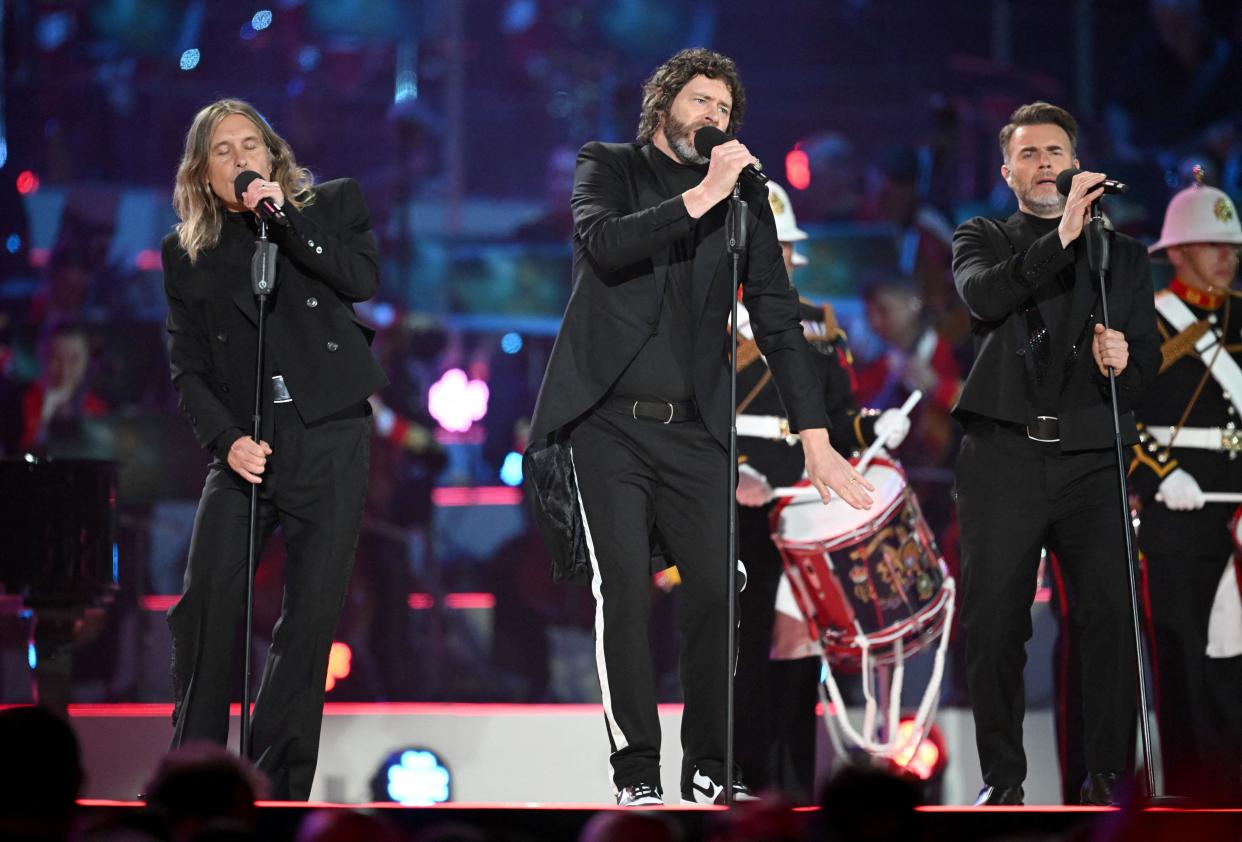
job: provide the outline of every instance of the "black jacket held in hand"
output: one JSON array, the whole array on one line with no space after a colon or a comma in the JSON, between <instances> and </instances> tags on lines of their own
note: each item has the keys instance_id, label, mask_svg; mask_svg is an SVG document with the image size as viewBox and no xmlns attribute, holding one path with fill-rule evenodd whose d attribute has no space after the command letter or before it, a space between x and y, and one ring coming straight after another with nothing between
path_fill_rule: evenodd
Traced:
<instances>
[{"instance_id":1,"label":"black jacket held in hand","mask_svg":"<svg viewBox=\"0 0 1242 842\"><path fill-rule=\"evenodd\" d=\"M566 432L605 396L657 327L668 276L671 247L701 226L711 226L697 247L690 275L711 281L697 286L690 310L700 318L691 360L694 396L707 430L727 448L730 424L727 318L731 308L731 265L726 253L723 203L698 221L690 217L680 195L666 196L655 171L653 156L665 154L651 145L591 142L579 151L572 202L574 221L573 289L536 403L524 469L529 498L553 557L555 579L563 580L589 570ZM743 198L748 202L749 250L742 260L745 299L759 345L771 369L794 428L828 427L823 394L799 320L799 301L785 271L766 190L743 184Z\"/></svg>"},{"instance_id":2,"label":"black jacket held in hand","mask_svg":"<svg viewBox=\"0 0 1242 842\"><path fill-rule=\"evenodd\" d=\"M282 373L303 422L309 424L358 403L387 384L387 378L369 350L374 331L357 319L351 303L371 298L379 287L377 248L367 208L356 181L341 178L314 187L315 199L300 211L288 202L284 207L290 226L269 225L269 237L279 246L276 293L270 298L267 325L267 369ZM220 242L191 263L174 233L164 239L162 249L172 378L200 445L226 448L237 437L223 433L250 431L254 396L258 309L251 287L250 264L255 235L241 214L224 221Z\"/></svg>"},{"instance_id":3,"label":"black jacket held in hand","mask_svg":"<svg viewBox=\"0 0 1242 842\"><path fill-rule=\"evenodd\" d=\"M1056 229L1041 237L1020 212L1003 221L975 217L958 226L953 239L953 273L958 292L971 311L976 357L953 413L962 421L972 415L1020 424L1032 421L1033 380L1030 373L1028 325L1022 309L1029 303L1069 295L1068 317L1051 352L1051 366L1062 367L1088 319L1102 324L1098 279L1089 271L1082 237L1063 249ZM1128 236L1113 233L1111 267L1106 284L1111 327L1124 334L1129 346L1129 362L1116 379L1124 443L1138 441L1132 409L1158 372L1161 360L1149 263L1145 248ZM1100 374L1089 346L1092 328L1088 328L1086 345L1066 371L1059 403L1061 449L1075 451L1112 447L1114 438L1108 380ZM1074 284L1063 290L1048 284L1072 263Z\"/></svg>"}]
</instances>

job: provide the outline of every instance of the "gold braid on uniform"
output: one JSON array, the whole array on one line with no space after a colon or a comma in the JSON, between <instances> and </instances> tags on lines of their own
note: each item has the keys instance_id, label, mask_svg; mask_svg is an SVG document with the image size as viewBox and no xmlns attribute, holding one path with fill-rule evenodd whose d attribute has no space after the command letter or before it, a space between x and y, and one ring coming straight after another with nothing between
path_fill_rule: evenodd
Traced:
<instances>
[{"instance_id":1,"label":"gold braid on uniform","mask_svg":"<svg viewBox=\"0 0 1242 842\"><path fill-rule=\"evenodd\" d=\"M1126 474L1131 476L1140 464L1149 468L1158 478L1162 480L1178 467L1178 460L1171 458L1169 451L1160 452L1159 443L1148 431L1146 426L1141 422L1137 422L1140 442L1132 447L1134 454Z\"/></svg>"},{"instance_id":2,"label":"gold braid on uniform","mask_svg":"<svg viewBox=\"0 0 1242 842\"><path fill-rule=\"evenodd\" d=\"M1158 373L1162 373L1184 356L1195 352L1195 344L1210 330L1211 326L1208 320L1204 319L1195 322L1182 331L1161 344L1162 363Z\"/></svg>"},{"instance_id":3,"label":"gold braid on uniform","mask_svg":"<svg viewBox=\"0 0 1242 842\"><path fill-rule=\"evenodd\" d=\"M1135 446L1137 456L1131 465L1131 471L1139 462L1150 465L1161 479L1177 465L1171 455L1178 435L1185 424L1211 374L1212 368L1225 346L1223 339L1227 336L1230 322L1230 297L1224 299L1224 314L1220 334L1216 336L1215 350L1210 360L1203 361L1205 368L1188 402L1176 424L1170 428L1170 439L1167 446L1158 454L1157 442L1143 440L1147 429L1140 422L1140 439L1150 453L1157 453L1156 460L1161 466L1166 466L1163 470L1156 468L1141 451L1139 447ZM1181 343L1184 335L1195 333L1194 338L1186 342L1179 356L1184 356L1194 349L1194 343L1212 327L1208 320L1202 320L1188 327L1172 339L1161 345L1162 355L1166 361L1161 368L1162 373L1169 364L1165 348L1175 343Z\"/></svg>"},{"instance_id":4,"label":"gold braid on uniform","mask_svg":"<svg viewBox=\"0 0 1242 842\"><path fill-rule=\"evenodd\" d=\"M772 378L771 369L765 371L763 375L746 396L739 403L736 410L736 415L741 415L757 397Z\"/></svg>"},{"instance_id":5,"label":"gold braid on uniform","mask_svg":"<svg viewBox=\"0 0 1242 842\"><path fill-rule=\"evenodd\" d=\"M737 371L740 372L761 358L761 352L755 340L751 339L740 339L738 344L737 353Z\"/></svg>"},{"instance_id":6,"label":"gold braid on uniform","mask_svg":"<svg viewBox=\"0 0 1242 842\"><path fill-rule=\"evenodd\" d=\"M853 428L855 436L860 448L866 449L871 443L867 441L862 430L861 425L864 418L874 418L881 414L880 410L868 408L865 408L856 413L853 419Z\"/></svg>"}]
</instances>

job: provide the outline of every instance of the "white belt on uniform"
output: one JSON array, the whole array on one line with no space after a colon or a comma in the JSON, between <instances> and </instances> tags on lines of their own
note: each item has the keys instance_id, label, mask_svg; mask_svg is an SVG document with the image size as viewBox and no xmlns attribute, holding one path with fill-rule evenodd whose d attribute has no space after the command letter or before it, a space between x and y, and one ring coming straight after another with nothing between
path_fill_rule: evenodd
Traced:
<instances>
[{"instance_id":1,"label":"white belt on uniform","mask_svg":"<svg viewBox=\"0 0 1242 842\"><path fill-rule=\"evenodd\" d=\"M1148 426L1147 433L1162 446L1168 447L1171 440L1174 448L1192 448L1230 452L1242 452L1242 430L1215 427L1209 428L1182 427L1173 438L1173 428Z\"/></svg>"},{"instance_id":2,"label":"white belt on uniform","mask_svg":"<svg viewBox=\"0 0 1242 842\"><path fill-rule=\"evenodd\" d=\"M797 441L796 435L791 434L789 423L787 419L781 416L740 414L736 418L736 427L738 436L746 436L774 440L783 440L791 444Z\"/></svg>"}]
</instances>

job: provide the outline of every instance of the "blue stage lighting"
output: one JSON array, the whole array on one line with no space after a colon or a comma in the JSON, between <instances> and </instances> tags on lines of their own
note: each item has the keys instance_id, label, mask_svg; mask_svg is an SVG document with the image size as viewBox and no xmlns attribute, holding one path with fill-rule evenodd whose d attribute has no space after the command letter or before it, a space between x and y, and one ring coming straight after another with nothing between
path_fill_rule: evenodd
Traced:
<instances>
[{"instance_id":1,"label":"blue stage lighting","mask_svg":"<svg viewBox=\"0 0 1242 842\"><path fill-rule=\"evenodd\" d=\"M299 49L297 56L297 61L300 68L303 72L308 72L314 69L319 62L321 55L320 50L316 47L312 45L305 45Z\"/></svg>"},{"instance_id":2,"label":"blue stage lighting","mask_svg":"<svg viewBox=\"0 0 1242 842\"><path fill-rule=\"evenodd\" d=\"M305 80L301 77L295 77L287 83L286 90L287 94L291 99L301 95L305 89Z\"/></svg>"},{"instance_id":3,"label":"blue stage lighting","mask_svg":"<svg viewBox=\"0 0 1242 842\"><path fill-rule=\"evenodd\" d=\"M239 36L243 41L248 41L256 37L257 33L249 21L247 21L241 25Z\"/></svg>"},{"instance_id":4,"label":"blue stage lighting","mask_svg":"<svg viewBox=\"0 0 1242 842\"><path fill-rule=\"evenodd\" d=\"M253 15L250 24L254 30L259 31L268 28L271 24L273 20L273 13L269 10L260 10Z\"/></svg>"},{"instance_id":5,"label":"blue stage lighting","mask_svg":"<svg viewBox=\"0 0 1242 842\"><path fill-rule=\"evenodd\" d=\"M505 333L501 340L501 348L504 353L512 355L517 353L523 348L523 340L520 334L515 332Z\"/></svg>"},{"instance_id":6,"label":"blue stage lighting","mask_svg":"<svg viewBox=\"0 0 1242 842\"><path fill-rule=\"evenodd\" d=\"M28 642L27 653L28 665L29 669L33 670L37 668L37 652L33 642Z\"/></svg>"},{"instance_id":7,"label":"blue stage lighting","mask_svg":"<svg viewBox=\"0 0 1242 842\"><path fill-rule=\"evenodd\" d=\"M70 13L62 11L48 13L37 22L35 32L35 40L39 47L47 51L55 50L66 43L73 34L75 29L74 20Z\"/></svg>"},{"instance_id":8,"label":"blue stage lighting","mask_svg":"<svg viewBox=\"0 0 1242 842\"><path fill-rule=\"evenodd\" d=\"M515 34L525 32L539 20L539 8L535 0L510 0L503 13L501 26L503 31L508 34Z\"/></svg>"},{"instance_id":9,"label":"blue stage lighting","mask_svg":"<svg viewBox=\"0 0 1242 842\"><path fill-rule=\"evenodd\" d=\"M7 140L0 136L0 169L7 163ZM0 130L2 130L3 126L0 126Z\"/></svg>"},{"instance_id":10,"label":"blue stage lighting","mask_svg":"<svg viewBox=\"0 0 1242 842\"><path fill-rule=\"evenodd\" d=\"M180 60L180 69L184 71L188 71L193 69L198 66L200 59L200 51L196 48L186 49L181 55Z\"/></svg>"},{"instance_id":11,"label":"blue stage lighting","mask_svg":"<svg viewBox=\"0 0 1242 842\"><path fill-rule=\"evenodd\" d=\"M18 234L14 233L9 235L6 240L6 250L11 254L15 254L21 249L22 239Z\"/></svg>"},{"instance_id":12,"label":"blue stage lighting","mask_svg":"<svg viewBox=\"0 0 1242 842\"><path fill-rule=\"evenodd\" d=\"M500 471L500 479L506 485L513 487L520 486L523 480L522 463L522 455L516 452L511 452L506 455Z\"/></svg>"},{"instance_id":13,"label":"blue stage lighting","mask_svg":"<svg viewBox=\"0 0 1242 842\"><path fill-rule=\"evenodd\" d=\"M451 797L451 774L441 759L433 751L423 748L411 748L392 753L386 758L378 776L383 785L383 793L392 801L408 806L426 806L449 801Z\"/></svg>"}]
</instances>

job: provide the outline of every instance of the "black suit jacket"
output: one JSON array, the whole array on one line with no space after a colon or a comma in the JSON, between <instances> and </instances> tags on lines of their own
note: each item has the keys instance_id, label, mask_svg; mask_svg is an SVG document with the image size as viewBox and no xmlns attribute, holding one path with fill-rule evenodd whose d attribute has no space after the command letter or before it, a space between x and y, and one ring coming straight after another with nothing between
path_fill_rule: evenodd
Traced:
<instances>
[{"instance_id":1,"label":"black suit jacket","mask_svg":"<svg viewBox=\"0 0 1242 842\"><path fill-rule=\"evenodd\" d=\"M1020 212L1003 221L974 217L957 228L953 243L953 270L957 290L971 311L976 358L953 412L963 422L973 415L1024 425L1032 420L1033 383L1030 366L1028 326L1022 311L1027 302L1070 296L1069 315L1052 350L1051 366L1062 367L1086 322L1103 323L1098 284L1088 269L1083 237L1063 249L1056 230L1039 237ZM1117 379L1124 442L1138 441L1132 409L1159 370L1160 354L1150 267L1145 249L1136 241L1122 234L1112 234L1111 270L1106 283L1111 327L1125 334L1129 347L1129 363ZM1107 377L1100 375L1090 350L1090 334L1062 385L1059 415L1063 452L1111 447L1114 437ZM1076 275L1067 291L1050 282L1071 263Z\"/></svg>"},{"instance_id":2,"label":"black suit jacket","mask_svg":"<svg viewBox=\"0 0 1242 842\"><path fill-rule=\"evenodd\" d=\"M574 286L537 400L525 462L527 487L537 518L553 553L558 579L587 567L566 439L567 430L604 397L656 328L668 275L670 247L703 224L713 229L697 247L693 275L711 278L691 306L702 315L692 359L693 392L706 428L727 448L730 424L727 317L731 307L730 263L726 256L723 208L719 206L699 220L690 218L680 195L665 196L653 166L653 156L664 154L651 145L590 142L580 150L572 202L574 220ZM764 190L745 185L742 197L748 201L749 247L743 260L744 296L759 345L768 360L793 426L802 429L828 426L822 392L799 321L799 301L785 271L771 209Z\"/></svg>"},{"instance_id":3,"label":"black suit jacket","mask_svg":"<svg viewBox=\"0 0 1242 842\"><path fill-rule=\"evenodd\" d=\"M267 318L267 355L283 375L302 419L307 425L362 401L388 383L369 346L374 332L356 317L351 303L371 298L379 287L377 249L366 205L356 181L343 178L314 187L315 199L300 211L288 202L283 206L291 226L269 225L269 235L278 245L275 303ZM193 265L173 233L162 244L165 290L169 306L167 321L172 378L199 443L206 447L233 443L216 441L231 429L247 434L252 426L257 340L257 307L248 271L224 259L225 242L204 251Z\"/></svg>"}]
</instances>

